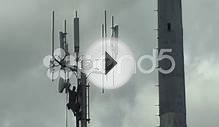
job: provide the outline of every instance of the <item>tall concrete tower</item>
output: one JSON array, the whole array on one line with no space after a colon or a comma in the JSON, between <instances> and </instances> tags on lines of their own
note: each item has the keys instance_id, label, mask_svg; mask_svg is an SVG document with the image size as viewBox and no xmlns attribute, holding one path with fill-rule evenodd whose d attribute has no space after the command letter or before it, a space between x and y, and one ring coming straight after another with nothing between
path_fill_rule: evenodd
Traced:
<instances>
[{"instance_id":1,"label":"tall concrete tower","mask_svg":"<svg viewBox=\"0 0 219 127\"><path fill-rule=\"evenodd\" d=\"M159 72L159 95L160 127L186 127L186 112L185 93L185 89L184 66L183 43L183 39L182 16L182 11L181 0L158 0L158 33L159 37L158 46L159 52L163 49L172 49L172 52L165 53L162 55L168 55L173 57L175 61L175 68L170 74L166 74ZM164 59L159 61L159 67L165 70L169 69L172 65L169 59Z\"/></svg>"}]
</instances>

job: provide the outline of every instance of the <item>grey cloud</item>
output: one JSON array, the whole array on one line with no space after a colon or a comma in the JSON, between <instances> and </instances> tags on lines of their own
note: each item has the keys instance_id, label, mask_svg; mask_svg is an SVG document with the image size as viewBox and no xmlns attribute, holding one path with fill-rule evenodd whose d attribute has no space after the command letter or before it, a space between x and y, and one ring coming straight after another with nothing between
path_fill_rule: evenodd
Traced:
<instances>
[{"instance_id":1,"label":"grey cloud","mask_svg":"<svg viewBox=\"0 0 219 127\"><path fill-rule=\"evenodd\" d=\"M67 18L69 26L68 32L72 33L70 22L73 15L73 10L78 9L81 19L81 40L83 52L96 40L100 38L100 24L103 23L103 10L107 9L111 15L115 15L116 21L120 26L120 37L132 50L136 59L143 54L152 54L152 49L157 46L156 33L153 29L157 27L156 13L152 11L156 8L156 2L140 0L135 1L131 0L81 0L74 1L68 0L64 1L38 0L32 0L10 1L2 0L0 7L0 15L1 21L0 28L0 59L1 57L0 68L1 72L0 79L0 126L5 127L16 127L39 126L46 127L50 126L59 127L64 125L64 96L57 93L57 85L52 85L45 75L46 69L42 63L42 58L50 53L50 15L53 8L56 12L56 31L62 30L62 22L64 18ZM186 65L187 89L188 126L204 127L208 125L217 126L217 122L214 118L218 118L218 109L215 105L219 104L215 97L218 96L217 86L212 84L218 84L217 78L208 73L200 78L199 75L200 70L196 68L204 61L210 61L207 59L211 54L213 59L217 58L218 51L217 50L218 46L217 42L218 24L217 10L219 2L215 0L207 1L202 0L188 1L183 0L185 50L186 56L189 61ZM91 101L92 125L95 127L109 127L113 126L117 127L150 126L155 126L160 124L155 116L158 112L156 107L158 94L156 87L152 87L157 83L157 72L148 75L138 73L134 75L126 85L118 89L107 91L103 96L100 89L92 86ZM204 70L213 72L213 69L207 70L212 66L218 67L218 61L211 61L209 65ZM205 84L211 84L211 87L205 86ZM72 41L72 37L69 37L69 41ZM199 68L205 68L201 65ZM70 119L73 116L69 115Z\"/></svg>"}]
</instances>

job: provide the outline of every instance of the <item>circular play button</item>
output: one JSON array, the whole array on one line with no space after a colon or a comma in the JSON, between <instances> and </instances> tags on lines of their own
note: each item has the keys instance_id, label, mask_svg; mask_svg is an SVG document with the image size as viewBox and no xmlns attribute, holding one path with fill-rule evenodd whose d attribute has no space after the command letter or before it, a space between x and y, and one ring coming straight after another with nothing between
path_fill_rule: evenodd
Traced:
<instances>
[{"instance_id":1,"label":"circular play button","mask_svg":"<svg viewBox=\"0 0 219 127\"><path fill-rule=\"evenodd\" d=\"M124 43L118 40L115 43L113 39L109 39L104 42L100 40L91 45L83 59L84 59L85 63L84 61L85 65L89 65L89 70L88 68L84 70L88 77L89 82L90 82L98 87L106 89L113 89L118 88L126 84L131 77L135 72L135 61L131 51ZM90 64L85 64L88 63Z\"/></svg>"}]
</instances>

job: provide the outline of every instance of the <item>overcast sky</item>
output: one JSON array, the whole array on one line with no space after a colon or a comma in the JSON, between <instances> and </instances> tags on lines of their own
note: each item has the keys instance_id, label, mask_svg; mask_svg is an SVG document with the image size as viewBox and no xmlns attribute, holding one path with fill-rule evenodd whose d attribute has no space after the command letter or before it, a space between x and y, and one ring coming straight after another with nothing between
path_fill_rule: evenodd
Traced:
<instances>
[{"instance_id":1,"label":"overcast sky","mask_svg":"<svg viewBox=\"0 0 219 127\"><path fill-rule=\"evenodd\" d=\"M157 27L157 13L153 11L157 6L155 0L52 0L0 0L0 100L0 127L60 127L65 125L64 120L65 116L65 106L64 95L58 95L56 82L53 86L46 75L46 69L43 65L42 61L44 57L50 53L50 32L51 12L54 8L56 12L56 31L58 36L58 31L62 29L63 18L68 20L68 31L72 34L72 24L70 24L75 9L77 9L80 17L81 25L81 44L82 54L96 40L100 39L100 27L103 22L103 12L106 8L111 14L115 16L116 23L120 24L120 39L130 47L136 59L145 54L152 54L152 49L157 46L156 33L153 29ZM203 127L210 126L214 127L218 126L219 110L219 91L219 72L218 47L219 19L218 15L219 9L219 0L182 0L183 10L184 42L185 59L187 111L188 127ZM143 74L139 73L135 74L125 86L115 90L107 90L105 94L101 94L101 89L91 86L91 122L90 126L95 127L143 127L141 126L153 127L159 125L158 112L158 107L153 106L158 104L158 89L153 86L157 84L157 71L150 74ZM68 41L72 42L72 36L69 36ZM71 120L69 126L74 122ZM73 117L70 113L68 117Z\"/></svg>"}]
</instances>

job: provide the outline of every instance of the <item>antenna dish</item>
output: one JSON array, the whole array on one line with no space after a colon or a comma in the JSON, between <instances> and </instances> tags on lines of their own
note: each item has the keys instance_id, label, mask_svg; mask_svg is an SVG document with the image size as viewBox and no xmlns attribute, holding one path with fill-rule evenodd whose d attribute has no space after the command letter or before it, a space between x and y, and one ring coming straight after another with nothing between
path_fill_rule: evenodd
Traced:
<instances>
[{"instance_id":1,"label":"antenna dish","mask_svg":"<svg viewBox=\"0 0 219 127\"><path fill-rule=\"evenodd\" d=\"M59 84L58 89L59 93L62 93L67 86L67 84L63 78L59 78Z\"/></svg>"}]
</instances>

